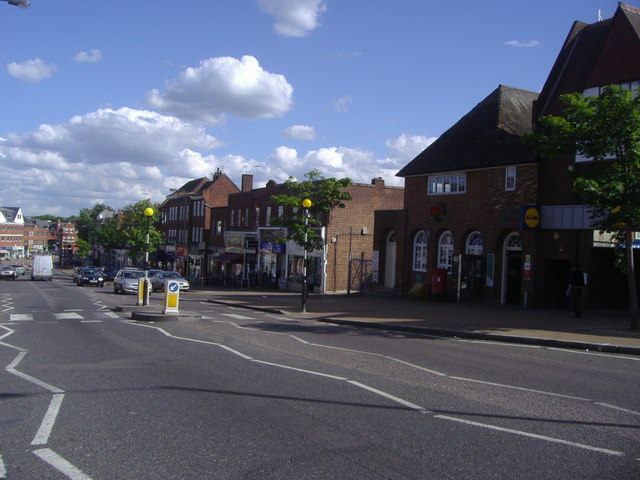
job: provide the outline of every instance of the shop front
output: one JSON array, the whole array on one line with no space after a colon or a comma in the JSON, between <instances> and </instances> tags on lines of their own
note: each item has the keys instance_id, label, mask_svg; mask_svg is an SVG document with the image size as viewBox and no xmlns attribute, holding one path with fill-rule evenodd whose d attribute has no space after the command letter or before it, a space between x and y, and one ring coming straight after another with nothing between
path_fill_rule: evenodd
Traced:
<instances>
[{"instance_id":1,"label":"shop front","mask_svg":"<svg viewBox=\"0 0 640 480\"><path fill-rule=\"evenodd\" d=\"M303 247L290 240L287 244L287 288L291 291L302 291L303 276L304 268L304 251ZM307 286L309 292L321 293L325 293L325 271L324 250L312 250L307 253Z\"/></svg>"},{"instance_id":2,"label":"shop front","mask_svg":"<svg viewBox=\"0 0 640 480\"><path fill-rule=\"evenodd\" d=\"M277 241L285 237L286 233L285 229L275 228L258 228L259 254L259 281L261 286L266 287L272 287L275 289L286 289L286 276L282 273L287 271L286 256L286 244Z\"/></svg>"}]
</instances>

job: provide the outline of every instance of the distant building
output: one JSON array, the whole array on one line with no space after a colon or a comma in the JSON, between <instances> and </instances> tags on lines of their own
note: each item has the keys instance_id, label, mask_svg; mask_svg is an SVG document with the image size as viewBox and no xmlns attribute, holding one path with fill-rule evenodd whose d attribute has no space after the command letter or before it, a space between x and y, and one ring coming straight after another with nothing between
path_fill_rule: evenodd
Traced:
<instances>
[{"instance_id":1,"label":"distant building","mask_svg":"<svg viewBox=\"0 0 640 480\"><path fill-rule=\"evenodd\" d=\"M24 218L20 207L8 207L0 206L0 258L5 259L15 259L25 257L24 236Z\"/></svg>"}]
</instances>

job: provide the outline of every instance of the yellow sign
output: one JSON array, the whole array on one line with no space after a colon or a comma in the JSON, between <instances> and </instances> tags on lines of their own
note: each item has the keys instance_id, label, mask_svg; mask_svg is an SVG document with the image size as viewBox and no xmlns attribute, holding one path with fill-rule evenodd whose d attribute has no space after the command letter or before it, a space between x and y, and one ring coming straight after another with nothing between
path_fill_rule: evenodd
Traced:
<instances>
[{"instance_id":1,"label":"yellow sign","mask_svg":"<svg viewBox=\"0 0 640 480\"><path fill-rule=\"evenodd\" d=\"M538 227L540 223L540 213L538 209L534 207L529 207L525 212L524 220L527 228L534 229Z\"/></svg>"}]
</instances>

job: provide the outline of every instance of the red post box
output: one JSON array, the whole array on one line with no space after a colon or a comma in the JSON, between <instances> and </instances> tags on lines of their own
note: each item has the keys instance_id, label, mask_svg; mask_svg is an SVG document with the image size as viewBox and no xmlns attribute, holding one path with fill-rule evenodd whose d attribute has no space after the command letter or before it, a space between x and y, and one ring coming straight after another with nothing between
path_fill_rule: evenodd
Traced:
<instances>
[{"instance_id":1,"label":"red post box","mask_svg":"<svg viewBox=\"0 0 640 480\"><path fill-rule=\"evenodd\" d=\"M432 270L431 299L440 301L444 300L446 290L447 270L442 268L436 268Z\"/></svg>"}]
</instances>

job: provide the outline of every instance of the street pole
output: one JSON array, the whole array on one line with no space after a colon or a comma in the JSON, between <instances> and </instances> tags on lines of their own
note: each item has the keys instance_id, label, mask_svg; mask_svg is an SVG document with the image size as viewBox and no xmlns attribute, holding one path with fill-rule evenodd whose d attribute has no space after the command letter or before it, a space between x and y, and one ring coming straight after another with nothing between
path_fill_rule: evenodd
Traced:
<instances>
[{"instance_id":1,"label":"street pole","mask_svg":"<svg viewBox=\"0 0 640 480\"><path fill-rule=\"evenodd\" d=\"M144 266L145 272L149 270L149 246L150 224L151 218L154 214L154 210L150 207L146 207L143 213L147 218L147 226L145 240L145 261ZM143 283L144 292L143 295L143 305L149 305L149 291L148 284L149 280L145 273L145 279Z\"/></svg>"},{"instance_id":2,"label":"street pole","mask_svg":"<svg viewBox=\"0 0 640 480\"><path fill-rule=\"evenodd\" d=\"M304 223L305 227L304 234L304 248L303 267L302 290L302 302L301 309L302 313L306 313L307 285L307 272L308 250L308 231L309 209L312 205L311 199L303 199L302 205L304 208Z\"/></svg>"}]
</instances>

